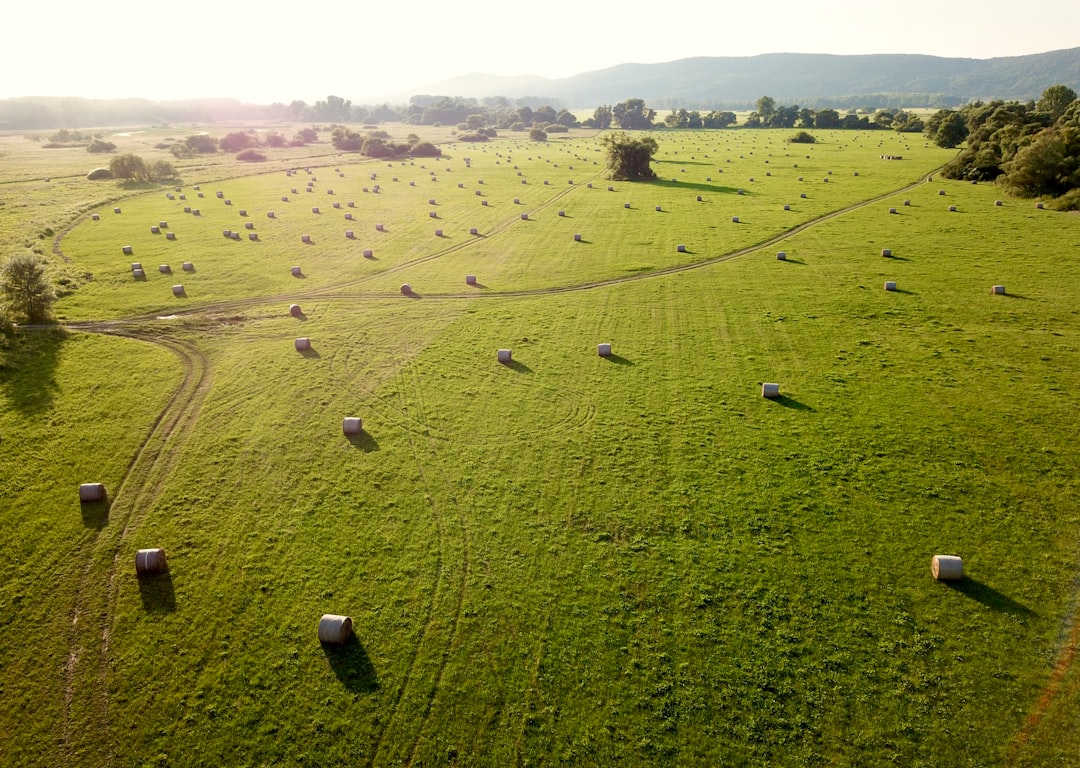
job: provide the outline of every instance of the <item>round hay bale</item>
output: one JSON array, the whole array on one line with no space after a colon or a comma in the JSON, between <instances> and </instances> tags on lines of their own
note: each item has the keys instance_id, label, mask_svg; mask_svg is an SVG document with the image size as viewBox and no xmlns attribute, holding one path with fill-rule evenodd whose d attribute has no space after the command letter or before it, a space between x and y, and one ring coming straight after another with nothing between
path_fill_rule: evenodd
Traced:
<instances>
[{"instance_id":1,"label":"round hay bale","mask_svg":"<svg viewBox=\"0 0 1080 768\"><path fill-rule=\"evenodd\" d=\"M891 206L888 210L889 214L896 214L897 212L897 208Z\"/></svg>"},{"instance_id":2,"label":"round hay bale","mask_svg":"<svg viewBox=\"0 0 1080 768\"><path fill-rule=\"evenodd\" d=\"M478 228L474 227L471 227L469 231L470 235L478 235Z\"/></svg>"},{"instance_id":3,"label":"round hay bale","mask_svg":"<svg viewBox=\"0 0 1080 768\"><path fill-rule=\"evenodd\" d=\"M185 295L185 289L183 285L179 284L172 286L172 291L173 295L177 297L181 297Z\"/></svg>"},{"instance_id":4,"label":"round hay bale","mask_svg":"<svg viewBox=\"0 0 1080 768\"><path fill-rule=\"evenodd\" d=\"M731 220L732 220L732 223L739 223L739 217L737 216L733 216Z\"/></svg>"},{"instance_id":5,"label":"round hay bale","mask_svg":"<svg viewBox=\"0 0 1080 768\"><path fill-rule=\"evenodd\" d=\"M160 232L160 227L159 227L155 225L150 227L150 229L151 233L156 235L161 233Z\"/></svg>"},{"instance_id":6,"label":"round hay bale","mask_svg":"<svg viewBox=\"0 0 1080 768\"><path fill-rule=\"evenodd\" d=\"M487 206L489 201L485 199L484 198L481 202L481 205L486 207Z\"/></svg>"},{"instance_id":7,"label":"round hay bale","mask_svg":"<svg viewBox=\"0 0 1080 768\"><path fill-rule=\"evenodd\" d=\"M442 237L444 236L443 231L442 229L436 229L435 232L435 236L438 237Z\"/></svg>"},{"instance_id":8,"label":"round hay bale","mask_svg":"<svg viewBox=\"0 0 1080 768\"><path fill-rule=\"evenodd\" d=\"M338 209L342 208L340 202L335 202L331 204L334 209Z\"/></svg>"},{"instance_id":9,"label":"round hay bale","mask_svg":"<svg viewBox=\"0 0 1080 768\"><path fill-rule=\"evenodd\" d=\"M222 231L223 238L224 237L228 239L231 239L232 235L232 231L228 229L226 229Z\"/></svg>"},{"instance_id":10,"label":"round hay bale","mask_svg":"<svg viewBox=\"0 0 1080 768\"><path fill-rule=\"evenodd\" d=\"M246 227L244 228L250 230L254 229L254 223L249 221L250 222L245 222L244 226Z\"/></svg>"},{"instance_id":11,"label":"round hay bale","mask_svg":"<svg viewBox=\"0 0 1080 768\"><path fill-rule=\"evenodd\" d=\"M559 210L558 212L558 216L561 217L565 217L566 213L565 214L565 210Z\"/></svg>"},{"instance_id":12,"label":"round hay bale","mask_svg":"<svg viewBox=\"0 0 1080 768\"><path fill-rule=\"evenodd\" d=\"M685 253L686 251L686 245L684 244L678 244L677 247L677 252L681 253Z\"/></svg>"},{"instance_id":13,"label":"round hay bale","mask_svg":"<svg viewBox=\"0 0 1080 768\"><path fill-rule=\"evenodd\" d=\"M122 247L122 249L123 254L130 255L133 253L133 249L131 245L126 245Z\"/></svg>"},{"instance_id":14,"label":"round hay bale","mask_svg":"<svg viewBox=\"0 0 1080 768\"><path fill-rule=\"evenodd\" d=\"M289 197L287 196L283 196L280 198L282 202L289 202Z\"/></svg>"},{"instance_id":15,"label":"round hay bale","mask_svg":"<svg viewBox=\"0 0 1080 768\"><path fill-rule=\"evenodd\" d=\"M892 257L892 253L891 249L887 248L883 248L882 250L881 248L881 256L884 257Z\"/></svg>"},{"instance_id":16,"label":"round hay bale","mask_svg":"<svg viewBox=\"0 0 1080 768\"><path fill-rule=\"evenodd\" d=\"M436 211L430 211L428 212L429 218L430 218L434 219L438 217L438 215Z\"/></svg>"},{"instance_id":17,"label":"round hay bale","mask_svg":"<svg viewBox=\"0 0 1080 768\"><path fill-rule=\"evenodd\" d=\"M1035 204L1035 208L1040 210L1044 209L1044 203L1040 202L1039 202Z\"/></svg>"},{"instance_id":18,"label":"round hay bale","mask_svg":"<svg viewBox=\"0 0 1080 768\"><path fill-rule=\"evenodd\" d=\"M373 258L373 251L370 249L365 249L363 252L363 256L366 258Z\"/></svg>"},{"instance_id":19,"label":"round hay bale","mask_svg":"<svg viewBox=\"0 0 1080 768\"><path fill-rule=\"evenodd\" d=\"M114 210L114 214L119 214L122 212L120 207L116 207L112 210Z\"/></svg>"},{"instance_id":20,"label":"round hay bale","mask_svg":"<svg viewBox=\"0 0 1080 768\"><path fill-rule=\"evenodd\" d=\"M903 205L905 206L909 206L911 205L911 201L908 199L907 199L903 201Z\"/></svg>"},{"instance_id":21,"label":"round hay bale","mask_svg":"<svg viewBox=\"0 0 1080 768\"><path fill-rule=\"evenodd\" d=\"M166 239L168 240L175 241L176 239L176 235L174 232L168 231L170 232L166 232Z\"/></svg>"},{"instance_id":22,"label":"round hay bale","mask_svg":"<svg viewBox=\"0 0 1080 768\"><path fill-rule=\"evenodd\" d=\"M167 560L165 550L161 548L150 548L137 550L135 562L136 575L148 575L162 572L167 569Z\"/></svg>"},{"instance_id":23,"label":"round hay bale","mask_svg":"<svg viewBox=\"0 0 1080 768\"><path fill-rule=\"evenodd\" d=\"M145 279L145 271L141 268L131 270L135 279Z\"/></svg>"},{"instance_id":24,"label":"round hay bale","mask_svg":"<svg viewBox=\"0 0 1080 768\"><path fill-rule=\"evenodd\" d=\"M994 295L1006 295L1006 290L1004 285L993 285L990 292Z\"/></svg>"},{"instance_id":25,"label":"round hay bale","mask_svg":"<svg viewBox=\"0 0 1080 768\"><path fill-rule=\"evenodd\" d=\"M346 205L350 208L355 208L355 202L353 201L348 201Z\"/></svg>"},{"instance_id":26,"label":"round hay bale","mask_svg":"<svg viewBox=\"0 0 1080 768\"><path fill-rule=\"evenodd\" d=\"M1001 200L995 200L994 206L1001 206L1003 205L1003 201Z\"/></svg>"},{"instance_id":27,"label":"round hay bale","mask_svg":"<svg viewBox=\"0 0 1080 768\"><path fill-rule=\"evenodd\" d=\"M295 349L300 352L307 351L311 349L311 343L309 338L305 337L295 338L294 345Z\"/></svg>"},{"instance_id":28,"label":"round hay bale","mask_svg":"<svg viewBox=\"0 0 1080 768\"><path fill-rule=\"evenodd\" d=\"M345 216L345 220L349 221L353 221L354 217L352 213L346 213Z\"/></svg>"},{"instance_id":29,"label":"round hay bale","mask_svg":"<svg viewBox=\"0 0 1080 768\"><path fill-rule=\"evenodd\" d=\"M182 270L188 272L194 271L194 267L193 262L187 261L182 263Z\"/></svg>"},{"instance_id":30,"label":"round hay bale","mask_svg":"<svg viewBox=\"0 0 1080 768\"><path fill-rule=\"evenodd\" d=\"M101 219L100 218L99 214L95 213L91 215L91 217L93 221L98 221Z\"/></svg>"},{"instance_id":31,"label":"round hay bale","mask_svg":"<svg viewBox=\"0 0 1080 768\"><path fill-rule=\"evenodd\" d=\"M411 295L412 291L411 285L407 283L400 285L400 291L402 295Z\"/></svg>"},{"instance_id":32,"label":"round hay bale","mask_svg":"<svg viewBox=\"0 0 1080 768\"><path fill-rule=\"evenodd\" d=\"M576 242L581 242L582 240L582 235L579 233L575 233L572 239Z\"/></svg>"},{"instance_id":33,"label":"round hay bale","mask_svg":"<svg viewBox=\"0 0 1080 768\"><path fill-rule=\"evenodd\" d=\"M352 230L346 230L345 233L345 237L348 239L354 239L354 231Z\"/></svg>"},{"instance_id":34,"label":"round hay bale","mask_svg":"<svg viewBox=\"0 0 1080 768\"><path fill-rule=\"evenodd\" d=\"M224 199L224 204L230 206L232 205L232 201L230 199L226 199L225 201Z\"/></svg>"},{"instance_id":35,"label":"round hay bale","mask_svg":"<svg viewBox=\"0 0 1080 768\"><path fill-rule=\"evenodd\" d=\"M302 270L300 266L292 266L290 270L292 275L297 277L302 275Z\"/></svg>"},{"instance_id":36,"label":"round hay bale","mask_svg":"<svg viewBox=\"0 0 1080 768\"><path fill-rule=\"evenodd\" d=\"M951 205L947 208L949 212L957 212L957 206L953 205Z\"/></svg>"},{"instance_id":37,"label":"round hay bale","mask_svg":"<svg viewBox=\"0 0 1080 768\"><path fill-rule=\"evenodd\" d=\"M380 231L381 233L385 229L383 224L378 222L375 226L376 231Z\"/></svg>"},{"instance_id":38,"label":"round hay bale","mask_svg":"<svg viewBox=\"0 0 1080 768\"><path fill-rule=\"evenodd\" d=\"M79 485L79 498L80 502L99 502L106 500L106 489L103 483L84 483Z\"/></svg>"},{"instance_id":39,"label":"round hay bale","mask_svg":"<svg viewBox=\"0 0 1080 768\"><path fill-rule=\"evenodd\" d=\"M312 211L313 214L319 214L320 212L320 208L318 207L312 207L311 211Z\"/></svg>"},{"instance_id":40,"label":"round hay bale","mask_svg":"<svg viewBox=\"0 0 1080 768\"><path fill-rule=\"evenodd\" d=\"M291 304L289 307L289 314L293 317L299 317L303 314L300 305L296 304Z\"/></svg>"},{"instance_id":41,"label":"round hay bale","mask_svg":"<svg viewBox=\"0 0 1080 768\"><path fill-rule=\"evenodd\" d=\"M166 264L161 264L163 265L159 265L159 273L164 274L171 274L171 269L170 265Z\"/></svg>"},{"instance_id":42,"label":"round hay bale","mask_svg":"<svg viewBox=\"0 0 1080 768\"><path fill-rule=\"evenodd\" d=\"M268 219L275 219L275 213L272 211L270 211L266 213Z\"/></svg>"},{"instance_id":43,"label":"round hay bale","mask_svg":"<svg viewBox=\"0 0 1080 768\"><path fill-rule=\"evenodd\" d=\"M475 275L466 275L465 280L466 284L473 286L477 284L477 279Z\"/></svg>"},{"instance_id":44,"label":"round hay bale","mask_svg":"<svg viewBox=\"0 0 1080 768\"><path fill-rule=\"evenodd\" d=\"M776 256L777 260L785 261L787 258L787 254L783 251L779 251L781 252L777 252Z\"/></svg>"},{"instance_id":45,"label":"round hay bale","mask_svg":"<svg viewBox=\"0 0 1080 768\"><path fill-rule=\"evenodd\" d=\"M131 262L131 268L133 271L136 270L142 270L143 268L141 263L137 262L133 262L132 264Z\"/></svg>"},{"instance_id":46,"label":"round hay bale","mask_svg":"<svg viewBox=\"0 0 1080 768\"><path fill-rule=\"evenodd\" d=\"M597 348L597 352L598 356L604 357L608 357L612 354L611 349L611 343L600 343Z\"/></svg>"},{"instance_id":47,"label":"round hay bale","mask_svg":"<svg viewBox=\"0 0 1080 768\"><path fill-rule=\"evenodd\" d=\"M362 419L358 417L347 417L343 419L342 426L343 433L346 435L356 435L362 433Z\"/></svg>"},{"instance_id":48,"label":"round hay bale","mask_svg":"<svg viewBox=\"0 0 1080 768\"><path fill-rule=\"evenodd\" d=\"M949 555L933 555L931 565L931 571L934 579L940 581L954 581L963 579L964 574L963 569L963 561L961 557Z\"/></svg>"},{"instance_id":49,"label":"round hay bale","mask_svg":"<svg viewBox=\"0 0 1080 768\"><path fill-rule=\"evenodd\" d=\"M779 383L762 383L762 396L765 398L774 399L779 397Z\"/></svg>"},{"instance_id":50,"label":"round hay bale","mask_svg":"<svg viewBox=\"0 0 1080 768\"><path fill-rule=\"evenodd\" d=\"M655 211L658 212L662 212L662 206L657 205L656 207L655 205Z\"/></svg>"},{"instance_id":51,"label":"round hay bale","mask_svg":"<svg viewBox=\"0 0 1080 768\"><path fill-rule=\"evenodd\" d=\"M946 195L946 191L944 189L940 189L938 192L939 197L940 196L944 196Z\"/></svg>"},{"instance_id":52,"label":"round hay bale","mask_svg":"<svg viewBox=\"0 0 1080 768\"><path fill-rule=\"evenodd\" d=\"M245 218L248 214L246 209L240 209L239 211L239 215Z\"/></svg>"},{"instance_id":53,"label":"round hay bale","mask_svg":"<svg viewBox=\"0 0 1080 768\"><path fill-rule=\"evenodd\" d=\"M258 240L258 234L254 232L250 232L248 235L248 239L253 242Z\"/></svg>"},{"instance_id":54,"label":"round hay bale","mask_svg":"<svg viewBox=\"0 0 1080 768\"><path fill-rule=\"evenodd\" d=\"M897 285L895 281L885 281L884 286L884 290L889 292L896 291Z\"/></svg>"},{"instance_id":55,"label":"round hay bale","mask_svg":"<svg viewBox=\"0 0 1080 768\"><path fill-rule=\"evenodd\" d=\"M807 193L800 193L800 198L802 199L806 199L807 197Z\"/></svg>"},{"instance_id":56,"label":"round hay bale","mask_svg":"<svg viewBox=\"0 0 1080 768\"><path fill-rule=\"evenodd\" d=\"M497 358L498 362L503 363L509 363L512 358L512 353L510 349L499 349L497 352Z\"/></svg>"},{"instance_id":57,"label":"round hay bale","mask_svg":"<svg viewBox=\"0 0 1080 768\"><path fill-rule=\"evenodd\" d=\"M347 616L330 614L324 614L320 619L318 627L318 638L320 643L338 645L343 645L349 640L353 633L353 623L351 618Z\"/></svg>"},{"instance_id":58,"label":"round hay bale","mask_svg":"<svg viewBox=\"0 0 1080 768\"><path fill-rule=\"evenodd\" d=\"M785 211L789 211L792 209L791 208L790 204L786 204L783 206L783 210Z\"/></svg>"}]
</instances>

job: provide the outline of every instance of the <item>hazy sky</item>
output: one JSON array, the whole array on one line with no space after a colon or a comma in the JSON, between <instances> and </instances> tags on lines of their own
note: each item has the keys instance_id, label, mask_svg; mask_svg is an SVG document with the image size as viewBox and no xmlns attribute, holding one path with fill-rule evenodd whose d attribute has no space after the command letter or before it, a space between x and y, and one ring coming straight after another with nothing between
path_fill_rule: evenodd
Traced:
<instances>
[{"instance_id":1,"label":"hazy sky","mask_svg":"<svg viewBox=\"0 0 1080 768\"><path fill-rule=\"evenodd\" d=\"M1021 55L1080 46L1077 0L1041 0L1030 5L1007 0L909 0L893 3L869 0L784 0L732 2L672 0L654 3L543 0L510 4L444 0L279 2L156 3L151 0L113 0L106 2L13 2L2 12L6 33L0 44L0 98L27 96L138 97L157 99L228 96L259 103L317 100L332 94L360 104L456 76L479 72L509 76L526 74L557 78L631 62L654 63L695 56L744 56L775 52L832 53L913 53L978 58Z\"/></svg>"}]
</instances>

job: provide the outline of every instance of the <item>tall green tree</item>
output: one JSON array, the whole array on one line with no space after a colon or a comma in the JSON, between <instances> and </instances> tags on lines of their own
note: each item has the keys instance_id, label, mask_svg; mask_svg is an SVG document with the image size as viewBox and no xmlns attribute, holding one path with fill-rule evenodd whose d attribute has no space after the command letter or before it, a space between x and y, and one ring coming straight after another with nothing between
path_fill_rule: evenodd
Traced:
<instances>
[{"instance_id":1,"label":"tall green tree","mask_svg":"<svg viewBox=\"0 0 1080 768\"><path fill-rule=\"evenodd\" d=\"M25 253L13 256L0 267L0 295L3 301L4 314L12 320L33 323L47 322L52 319L52 309L55 298L55 292L46 272L46 262L35 254Z\"/></svg>"},{"instance_id":2,"label":"tall green tree","mask_svg":"<svg viewBox=\"0 0 1080 768\"><path fill-rule=\"evenodd\" d=\"M658 149L657 141L651 136L633 137L624 132L606 134L602 140L606 155L606 163L609 177L618 180L647 180L656 178L656 174L652 169L650 164L653 156Z\"/></svg>"},{"instance_id":3,"label":"tall green tree","mask_svg":"<svg viewBox=\"0 0 1080 768\"><path fill-rule=\"evenodd\" d=\"M1077 98L1076 92L1064 85L1059 84L1051 86L1044 91L1036 106L1039 111L1048 113L1055 122Z\"/></svg>"},{"instance_id":4,"label":"tall green tree","mask_svg":"<svg viewBox=\"0 0 1080 768\"><path fill-rule=\"evenodd\" d=\"M633 98L617 104L612 108L612 114L619 127L628 130L646 130L652 128L655 111L647 107L644 100L639 98Z\"/></svg>"}]
</instances>

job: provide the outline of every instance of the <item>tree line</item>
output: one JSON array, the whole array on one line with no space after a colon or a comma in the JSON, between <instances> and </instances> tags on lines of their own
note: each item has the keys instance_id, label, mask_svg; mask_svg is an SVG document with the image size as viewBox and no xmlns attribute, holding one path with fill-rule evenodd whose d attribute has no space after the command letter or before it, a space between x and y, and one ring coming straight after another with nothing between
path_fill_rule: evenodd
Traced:
<instances>
[{"instance_id":1,"label":"tree line","mask_svg":"<svg viewBox=\"0 0 1080 768\"><path fill-rule=\"evenodd\" d=\"M1017 195L1029 197L1047 196L1057 198L1056 207L1071 210L1080 209L1080 101L1073 90L1063 85L1055 85L1046 89L1039 100L1026 102L1008 101L973 102L958 110L941 109L927 120L926 133L938 145L946 148L963 147L959 153L943 170L945 177L974 181L997 181Z\"/></svg>"}]
</instances>

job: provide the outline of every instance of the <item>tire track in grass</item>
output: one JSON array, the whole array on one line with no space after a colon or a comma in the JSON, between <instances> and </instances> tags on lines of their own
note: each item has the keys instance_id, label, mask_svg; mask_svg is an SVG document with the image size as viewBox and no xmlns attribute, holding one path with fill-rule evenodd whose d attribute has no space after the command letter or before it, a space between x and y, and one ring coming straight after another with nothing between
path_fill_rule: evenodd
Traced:
<instances>
[{"instance_id":1,"label":"tire track in grass","mask_svg":"<svg viewBox=\"0 0 1080 768\"><path fill-rule=\"evenodd\" d=\"M1065 638L1058 652L1049 678L1043 687L1031 710L1013 739L1009 751L1009 764L1015 764L1021 752L1028 744L1033 742L1043 720L1063 689L1065 680L1072 668L1080 647L1080 603L1074 602L1066 622Z\"/></svg>"},{"instance_id":2,"label":"tire track in grass","mask_svg":"<svg viewBox=\"0 0 1080 768\"><path fill-rule=\"evenodd\" d=\"M74 764L75 752L73 742L75 733L93 734L96 739L89 749L96 754L91 764L110 765L115 759L109 723L108 675L111 667L110 644L123 544L159 495L172 468L177 447L193 426L210 383L208 363L192 343L163 338L136 331L120 331L110 326L97 330L85 324L80 330L130 338L163 346L179 358L182 368L181 380L134 453L111 500L109 512L110 524L96 541L83 571L70 614L68 633L69 652L63 670L63 747L68 764ZM87 750L78 750L79 762L88 757Z\"/></svg>"},{"instance_id":3,"label":"tire track in grass","mask_svg":"<svg viewBox=\"0 0 1080 768\"><path fill-rule=\"evenodd\" d=\"M468 571L468 548L460 518L461 578L452 576L454 568L450 527L454 522L438 496L439 491L447 490L446 506L457 507L448 476L439 464L434 437L406 428L405 433L436 526L437 552L434 584L422 627L416 639L413 652L390 713L376 739L368 765L412 763L429 719L434 701L445 674L451 652L457 642ZM407 417L418 423L426 423L422 386L411 372L411 361L416 357L410 350L404 355L410 362L402 365L399 375L399 411L413 404L420 413ZM410 741L407 731L410 717L405 705L414 700L422 702L420 717ZM381 762L384 751L389 750L387 735L393 729L401 736L388 741L392 744L409 744L407 752L389 755ZM437 658L434 673L418 670L423 658ZM444 628L440 606L448 604L449 625Z\"/></svg>"}]
</instances>

